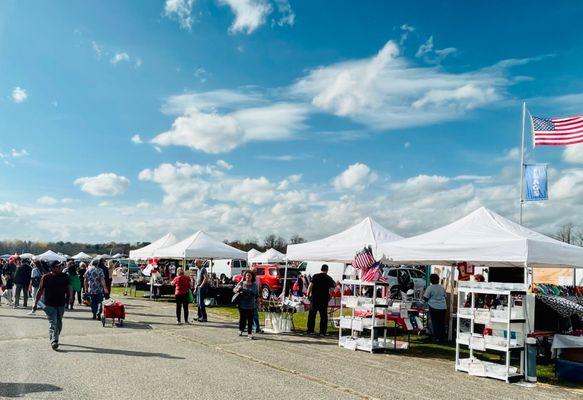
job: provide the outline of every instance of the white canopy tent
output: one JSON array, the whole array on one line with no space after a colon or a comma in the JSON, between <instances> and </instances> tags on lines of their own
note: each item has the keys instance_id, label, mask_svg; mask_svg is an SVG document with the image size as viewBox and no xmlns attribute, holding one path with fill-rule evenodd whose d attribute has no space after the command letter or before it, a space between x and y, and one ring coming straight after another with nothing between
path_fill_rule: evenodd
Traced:
<instances>
[{"instance_id":1,"label":"white canopy tent","mask_svg":"<svg viewBox=\"0 0 583 400\"><path fill-rule=\"evenodd\" d=\"M583 268L583 248L561 242L524 227L487 209L482 207L457 221L429 232L395 242L383 243L378 246L375 256L392 262L427 265L431 264L448 265L463 261L494 266L535 267L564 267Z\"/></svg>"},{"instance_id":2,"label":"white canopy tent","mask_svg":"<svg viewBox=\"0 0 583 400\"><path fill-rule=\"evenodd\" d=\"M254 248L253 248L247 252L247 260L249 261L263 253L260 252L260 251Z\"/></svg>"},{"instance_id":3,"label":"white canopy tent","mask_svg":"<svg viewBox=\"0 0 583 400\"><path fill-rule=\"evenodd\" d=\"M36 255L36 259L41 260L48 262L57 261L62 262L66 261L66 257L60 255L56 253L51 250L47 250L47 251L37 256Z\"/></svg>"},{"instance_id":4,"label":"white canopy tent","mask_svg":"<svg viewBox=\"0 0 583 400\"><path fill-rule=\"evenodd\" d=\"M303 261L308 260L313 261L336 262L349 263L353 261L355 254L366 246L371 246L374 253L380 243L396 241L404 238L388 230L369 217L366 217L363 221L352 227L334 235L318 240L300 244L288 245L287 250L287 259L293 261Z\"/></svg>"},{"instance_id":5,"label":"white canopy tent","mask_svg":"<svg viewBox=\"0 0 583 400\"><path fill-rule=\"evenodd\" d=\"M270 248L263 253L259 253L256 257L249 259L249 263L281 263L286 261L286 255L272 248Z\"/></svg>"},{"instance_id":6,"label":"white canopy tent","mask_svg":"<svg viewBox=\"0 0 583 400\"><path fill-rule=\"evenodd\" d=\"M243 260L247 259L247 253L230 246L210 236L203 231L199 231L194 234L179 242L171 246L160 249L154 252L154 257L165 258L190 259L238 259Z\"/></svg>"},{"instance_id":7,"label":"white canopy tent","mask_svg":"<svg viewBox=\"0 0 583 400\"><path fill-rule=\"evenodd\" d=\"M167 233L167 234L155 241L144 247L130 251L129 258L134 259L147 259L153 256L155 252L163 248L171 246L178 242L177 238L171 233Z\"/></svg>"},{"instance_id":8,"label":"white canopy tent","mask_svg":"<svg viewBox=\"0 0 583 400\"><path fill-rule=\"evenodd\" d=\"M79 253L71 257L74 260L91 260L93 257L83 252L79 252Z\"/></svg>"}]
</instances>

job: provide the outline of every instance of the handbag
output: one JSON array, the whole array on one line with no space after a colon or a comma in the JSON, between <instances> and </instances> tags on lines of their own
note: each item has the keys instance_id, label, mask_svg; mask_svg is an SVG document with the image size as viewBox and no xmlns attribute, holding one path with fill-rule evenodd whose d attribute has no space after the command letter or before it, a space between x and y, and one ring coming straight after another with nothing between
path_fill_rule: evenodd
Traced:
<instances>
[{"instance_id":1,"label":"handbag","mask_svg":"<svg viewBox=\"0 0 583 400\"><path fill-rule=\"evenodd\" d=\"M238 303L238 299L240 295L240 292L236 292L232 297L231 302L234 303Z\"/></svg>"},{"instance_id":2,"label":"handbag","mask_svg":"<svg viewBox=\"0 0 583 400\"><path fill-rule=\"evenodd\" d=\"M194 296L191 290L188 290L188 301L189 303L193 303L194 301Z\"/></svg>"}]
</instances>

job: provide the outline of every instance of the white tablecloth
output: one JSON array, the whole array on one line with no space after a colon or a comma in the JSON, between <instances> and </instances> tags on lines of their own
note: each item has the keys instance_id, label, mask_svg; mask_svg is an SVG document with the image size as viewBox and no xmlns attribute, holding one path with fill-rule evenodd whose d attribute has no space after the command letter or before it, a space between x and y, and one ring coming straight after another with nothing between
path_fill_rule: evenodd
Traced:
<instances>
[{"instance_id":1,"label":"white tablecloth","mask_svg":"<svg viewBox=\"0 0 583 400\"><path fill-rule=\"evenodd\" d=\"M554 335L552 346L552 350L570 348L583 348L583 336L561 335Z\"/></svg>"}]
</instances>

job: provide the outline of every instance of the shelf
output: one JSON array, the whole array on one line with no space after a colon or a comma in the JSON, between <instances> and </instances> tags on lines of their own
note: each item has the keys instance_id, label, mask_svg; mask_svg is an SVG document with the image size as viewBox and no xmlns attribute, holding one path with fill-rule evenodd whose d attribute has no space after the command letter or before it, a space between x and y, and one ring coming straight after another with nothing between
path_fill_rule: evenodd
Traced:
<instances>
[{"instance_id":1,"label":"shelf","mask_svg":"<svg viewBox=\"0 0 583 400\"><path fill-rule=\"evenodd\" d=\"M527 321L523 318L515 319L509 319L511 320L506 319L496 318L490 318L489 324L490 323L506 323L504 324L511 323L523 323ZM474 316L470 314L457 314L457 317L461 319L465 319L472 320L474 319Z\"/></svg>"},{"instance_id":2,"label":"shelf","mask_svg":"<svg viewBox=\"0 0 583 400\"><path fill-rule=\"evenodd\" d=\"M527 292L523 290L518 290L502 289L496 290L498 289L473 288L469 288L459 287L457 292L470 293L490 294L505 295L521 295L519 294L525 295Z\"/></svg>"},{"instance_id":3,"label":"shelf","mask_svg":"<svg viewBox=\"0 0 583 400\"><path fill-rule=\"evenodd\" d=\"M485 349L487 350L479 350L474 348L473 350L476 351L481 351L492 350L505 352L508 351L520 350L524 350L524 346L513 346L509 347L505 346L501 346L492 344L485 344ZM467 346L468 348L470 347L469 343L462 342L456 339L456 342L460 345Z\"/></svg>"},{"instance_id":4,"label":"shelf","mask_svg":"<svg viewBox=\"0 0 583 400\"><path fill-rule=\"evenodd\" d=\"M515 373L501 374L490 372L486 372L485 377L497 379L510 382L514 382L519 381L525 377L521 374ZM458 371L469 373L469 367L460 364L456 364L455 368L457 372ZM502 364L498 364L487 362L482 362L486 367L491 366L498 366Z\"/></svg>"}]
</instances>

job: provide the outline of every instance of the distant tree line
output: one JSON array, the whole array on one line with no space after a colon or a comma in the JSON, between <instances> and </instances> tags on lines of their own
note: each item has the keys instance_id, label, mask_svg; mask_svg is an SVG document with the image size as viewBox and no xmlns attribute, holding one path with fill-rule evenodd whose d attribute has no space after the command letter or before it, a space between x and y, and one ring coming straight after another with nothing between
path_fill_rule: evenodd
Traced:
<instances>
[{"instance_id":1,"label":"distant tree line","mask_svg":"<svg viewBox=\"0 0 583 400\"><path fill-rule=\"evenodd\" d=\"M289 242L280 236L270 234L264 238L262 245L255 241L248 241L244 242L238 241L224 241L231 246L247 252L253 248L262 252L272 248L281 252L285 253L288 244L295 244L307 242L304 238L298 235L295 235L290 238Z\"/></svg>"},{"instance_id":2,"label":"distant tree line","mask_svg":"<svg viewBox=\"0 0 583 400\"><path fill-rule=\"evenodd\" d=\"M88 254L129 254L129 251L138 248L148 245L151 242L140 242L132 244L128 243L118 243L114 242L94 244L61 241L55 242L25 241L21 240L4 240L0 242L0 255L7 254L14 254L31 253L37 255L49 250L72 256L80 252L84 252ZM265 237L262 244L255 241L224 241L228 244L243 251L248 251L253 248L262 251L273 248L285 254L288 243L283 237L272 234ZM295 244L306 242L304 238L298 235L294 235L289 240L289 244Z\"/></svg>"},{"instance_id":3,"label":"distant tree line","mask_svg":"<svg viewBox=\"0 0 583 400\"><path fill-rule=\"evenodd\" d=\"M55 242L43 242L16 240L4 240L0 242L0 254L31 253L36 255L44 252L50 250L72 256L80 252L84 252L88 254L110 254L112 255L117 253L128 254L130 250L148 245L150 242L142 242L133 244L127 243L120 243L112 242L106 243L92 244L73 242L65 242L61 241Z\"/></svg>"},{"instance_id":4,"label":"distant tree line","mask_svg":"<svg viewBox=\"0 0 583 400\"><path fill-rule=\"evenodd\" d=\"M553 237L556 239L566 243L572 244L580 246L583 246L583 231L575 226L573 223L567 223L560 228Z\"/></svg>"}]
</instances>

